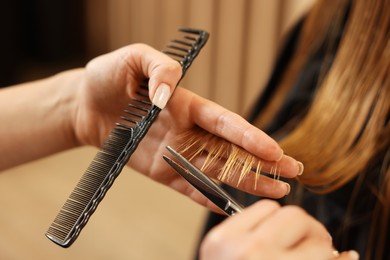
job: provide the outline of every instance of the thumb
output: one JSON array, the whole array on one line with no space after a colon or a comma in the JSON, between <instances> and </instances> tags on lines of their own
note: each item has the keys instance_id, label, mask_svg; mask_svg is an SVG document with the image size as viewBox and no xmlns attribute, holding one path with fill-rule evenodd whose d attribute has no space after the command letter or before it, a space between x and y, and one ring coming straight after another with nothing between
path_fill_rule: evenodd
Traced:
<instances>
[{"instance_id":1,"label":"thumb","mask_svg":"<svg viewBox=\"0 0 390 260\"><path fill-rule=\"evenodd\" d=\"M182 74L182 70L180 64L167 56L167 60L158 63L149 70L149 96L153 104L157 106L161 109L165 107L173 92L180 79Z\"/></svg>"}]
</instances>

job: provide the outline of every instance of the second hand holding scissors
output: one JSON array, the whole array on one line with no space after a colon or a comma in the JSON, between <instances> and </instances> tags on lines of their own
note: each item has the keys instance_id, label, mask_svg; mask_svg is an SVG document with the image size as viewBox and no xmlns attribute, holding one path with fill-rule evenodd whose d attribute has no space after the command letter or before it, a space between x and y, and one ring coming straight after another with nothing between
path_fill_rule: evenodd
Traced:
<instances>
[{"instance_id":1,"label":"second hand holding scissors","mask_svg":"<svg viewBox=\"0 0 390 260\"><path fill-rule=\"evenodd\" d=\"M226 215L231 216L241 212L243 210L243 206L238 202L229 194L216 183L200 170L172 148L170 146L166 146L167 150L180 162L178 163L175 161L164 155L163 158L173 169L189 182L192 186L198 190L225 213Z\"/></svg>"}]
</instances>

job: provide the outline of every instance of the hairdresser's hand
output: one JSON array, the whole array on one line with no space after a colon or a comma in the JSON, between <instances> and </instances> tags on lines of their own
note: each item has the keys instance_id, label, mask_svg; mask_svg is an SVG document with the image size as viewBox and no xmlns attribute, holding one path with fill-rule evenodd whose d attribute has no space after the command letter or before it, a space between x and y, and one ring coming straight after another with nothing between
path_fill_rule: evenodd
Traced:
<instances>
[{"instance_id":1,"label":"hairdresser's hand","mask_svg":"<svg viewBox=\"0 0 390 260\"><path fill-rule=\"evenodd\" d=\"M127 108L127 104L135 97L135 93L140 83L147 78L149 78L149 94L154 103L163 108L168 100L174 86L176 86L181 76L181 68L179 64L164 54L144 44L133 44L104 55L98 57L92 60L87 64L84 75L85 75L82 86L79 90L75 123L75 130L76 136L80 143L97 146L99 147L104 141L111 130L119 120L119 116L123 115L123 110Z\"/></svg>"},{"instance_id":2,"label":"hairdresser's hand","mask_svg":"<svg viewBox=\"0 0 390 260\"><path fill-rule=\"evenodd\" d=\"M280 160L278 164L281 169L280 175L290 178L295 177L300 170L299 163L292 158L281 154L282 150L276 142L264 133L250 124L241 117L208 100L204 99L185 89L178 87L166 107L160 114L158 119L153 125L130 160L132 167L156 180L169 186L183 193L199 203L213 208L208 200L171 169L169 165L162 159L162 155L170 155L165 146L177 147L181 145L183 141L179 136L193 127L200 127L241 147L265 161L264 170L268 162L273 162ZM256 177L254 173L247 175L246 179L237 186L237 182L234 178L225 182L249 193L276 198L282 197L289 193L290 186L284 182L263 176ZM207 172L212 178L218 177L212 172Z\"/></svg>"},{"instance_id":3,"label":"hairdresser's hand","mask_svg":"<svg viewBox=\"0 0 390 260\"><path fill-rule=\"evenodd\" d=\"M262 200L247 208L242 213L229 218L222 223L211 230L206 236L201 245L200 253L201 259L205 260L210 259L223 259L227 260L240 259L277 259L302 260L306 259L310 260L314 259L318 260L343 259L356 259L356 252L345 252L337 256L332 245L332 240L329 234L326 230L323 225L310 216L301 208L294 206L290 206L280 207L276 202L267 200Z\"/></svg>"},{"instance_id":4,"label":"hairdresser's hand","mask_svg":"<svg viewBox=\"0 0 390 260\"><path fill-rule=\"evenodd\" d=\"M299 164L292 158L285 156L277 143L261 131L254 127L239 116L191 92L181 88L177 88L173 96L130 159L130 166L138 171L187 195L203 205L211 205L200 193L196 191L167 165L162 158L162 154L167 154L166 145L177 146L179 141L177 136L197 126L211 133L219 136L243 148L263 160L270 162L280 161L281 175L288 177L295 177L300 170ZM79 90L78 101L79 106L76 113L75 128L76 136L80 143L92 145L100 147L129 101L140 81L149 77L150 99L161 107L164 106L181 76L181 69L178 63L160 52L145 45L138 44L129 46L99 57L91 61L86 68L84 84ZM273 197L281 197L288 193L289 188L287 184L264 177L259 177L257 185L253 185L255 179L252 175L237 188L256 194ZM234 186L237 183L228 183Z\"/></svg>"}]
</instances>

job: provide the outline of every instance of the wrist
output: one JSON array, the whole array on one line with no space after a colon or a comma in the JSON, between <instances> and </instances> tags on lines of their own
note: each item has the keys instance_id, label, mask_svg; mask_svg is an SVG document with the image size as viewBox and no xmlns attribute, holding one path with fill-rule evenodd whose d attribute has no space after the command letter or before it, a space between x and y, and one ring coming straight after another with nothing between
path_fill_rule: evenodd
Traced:
<instances>
[{"instance_id":1,"label":"wrist","mask_svg":"<svg viewBox=\"0 0 390 260\"><path fill-rule=\"evenodd\" d=\"M58 116L61 131L65 142L69 148L77 147L83 144L78 140L76 132L76 122L78 107L78 94L84 80L84 69L80 68L66 71L59 73L53 76L49 79L51 88L54 93L53 94L54 108L56 111L55 115Z\"/></svg>"}]
</instances>

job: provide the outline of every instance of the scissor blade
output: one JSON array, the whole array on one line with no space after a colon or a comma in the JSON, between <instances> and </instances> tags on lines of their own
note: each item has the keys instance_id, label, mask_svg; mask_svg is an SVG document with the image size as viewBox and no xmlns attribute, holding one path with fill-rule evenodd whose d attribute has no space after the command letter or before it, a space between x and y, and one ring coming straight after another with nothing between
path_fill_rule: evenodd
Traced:
<instances>
[{"instance_id":1,"label":"scissor blade","mask_svg":"<svg viewBox=\"0 0 390 260\"><path fill-rule=\"evenodd\" d=\"M167 146L168 151L185 167L180 166L186 173L192 176L192 178L196 178L196 180L202 184L198 187L194 186L202 192L199 188L204 189L208 192L212 191L212 194L220 198L224 201L224 204L217 204L217 206L224 210L228 215L231 215L242 210L242 206L229 194L218 185L206 175L196 167L193 165L185 158L180 154L176 152L173 148Z\"/></svg>"},{"instance_id":2,"label":"scissor blade","mask_svg":"<svg viewBox=\"0 0 390 260\"><path fill-rule=\"evenodd\" d=\"M224 211L228 202L217 192L203 183L203 182L193 175L186 169L171 159L164 155L163 158L171 167L185 179L195 188L199 191L218 207Z\"/></svg>"},{"instance_id":3,"label":"scissor blade","mask_svg":"<svg viewBox=\"0 0 390 260\"><path fill-rule=\"evenodd\" d=\"M179 161L184 169L190 174L195 177L203 183L203 184L216 191L222 196L224 196L225 191L222 190L219 185L218 185L214 182L200 170L192 164L184 157L180 154L175 151L174 149L169 146L166 146L167 150ZM228 200L230 196L226 194L226 195L225 199Z\"/></svg>"}]
</instances>

